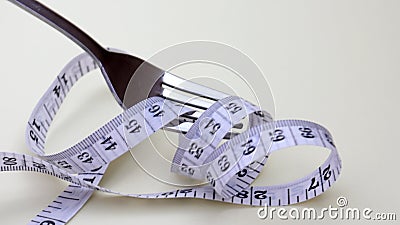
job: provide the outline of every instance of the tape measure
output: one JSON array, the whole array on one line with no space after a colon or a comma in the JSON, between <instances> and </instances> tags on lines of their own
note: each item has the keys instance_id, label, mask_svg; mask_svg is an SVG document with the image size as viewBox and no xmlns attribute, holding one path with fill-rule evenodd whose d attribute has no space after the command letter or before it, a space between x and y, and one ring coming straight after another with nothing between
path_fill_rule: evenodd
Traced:
<instances>
[{"instance_id":1,"label":"tape measure","mask_svg":"<svg viewBox=\"0 0 400 225\"><path fill-rule=\"evenodd\" d=\"M192 111L192 109L160 97L151 97L133 106L75 145L57 154L46 155L44 149L47 133L52 122L63 101L75 83L87 73L97 68L96 64L88 54L83 53L70 61L63 69L37 104L29 120L26 132L26 139L28 146L37 156L6 152L0 152L0 171L28 171L48 174L69 182L69 186L44 209L31 220L29 224L41 224L46 225L65 224L74 216L96 190L118 195L137 198L198 198L254 206L273 206L295 204L315 197L326 191L337 180L341 170L341 161L329 131L323 127L312 122L299 120L289 120L273 121L269 114L241 98L233 96L217 101L200 116L185 135L180 137L179 147L173 159L171 171L203 181L205 185L159 193L140 194L116 192L98 185L111 162L181 115ZM331 151L325 162L308 175L300 179L286 184L269 186L251 186L272 152L297 145L312 145L326 148ZM247 130L222 143L223 138L235 124L241 120L248 115L249 126Z\"/></svg>"}]
</instances>

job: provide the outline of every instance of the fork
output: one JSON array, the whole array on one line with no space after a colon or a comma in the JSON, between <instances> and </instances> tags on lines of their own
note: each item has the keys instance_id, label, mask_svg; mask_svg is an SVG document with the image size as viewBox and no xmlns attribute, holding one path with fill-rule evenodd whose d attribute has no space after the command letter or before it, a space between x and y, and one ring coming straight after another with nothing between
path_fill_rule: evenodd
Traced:
<instances>
[{"instance_id":1,"label":"fork","mask_svg":"<svg viewBox=\"0 0 400 225\"><path fill-rule=\"evenodd\" d=\"M122 108L126 109L143 100L149 97L158 96L198 109L194 113L184 115L176 121L173 121L166 129L172 131L185 133L193 122L198 118L200 114L199 110L204 110L211 106L212 103L229 95L213 89L184 79L167 72L135 56L104 48L88 35L76 26L49 8L37 1L33 0L8 0L11 2L37 17L59 31L77 44L89 54L95 61L98 65L108 86L116 100ZM237 124L233 127L241 129L243 124ZM177 90L183 93L172 93L171 89ZM140 69L140 74L134 74ZM123 97L128 94L129 98ZM127 93L128 89L132 93Z\"/></svg>"}]
</instances>

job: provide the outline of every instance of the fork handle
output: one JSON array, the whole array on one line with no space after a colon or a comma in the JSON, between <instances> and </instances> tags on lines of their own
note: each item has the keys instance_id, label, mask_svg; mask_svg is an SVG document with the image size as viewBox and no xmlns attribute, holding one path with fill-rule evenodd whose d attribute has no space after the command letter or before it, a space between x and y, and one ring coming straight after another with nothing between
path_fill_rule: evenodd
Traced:
<instances>
[{"instance_id":1,"label":"fork handle","mask_svg":"<svg viewBox=\"0 0 400 225\"><path fill-rule=\"evenodd\" d=\"M100 45L93 39L88 35L76 26L55 12L39 2L34 0L8 0L11 2L37 17L59 31L77 44L98 61L97 62L101 66L107 52L107 50Z\"/></svg>"}]
</instances>

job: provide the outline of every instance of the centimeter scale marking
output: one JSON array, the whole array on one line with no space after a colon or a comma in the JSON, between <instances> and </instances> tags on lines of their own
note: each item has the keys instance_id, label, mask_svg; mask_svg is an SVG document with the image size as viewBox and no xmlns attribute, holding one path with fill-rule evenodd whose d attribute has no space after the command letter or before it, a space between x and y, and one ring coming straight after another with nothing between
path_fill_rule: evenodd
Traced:
<instances>
[{"instance_id":1,"label":"centimeter scale marking","mask_svg":"<svg viewBox=\"0 0 400 225\"><path fill-rule=\"evenodd\" d=\"M271 206L292 204L308 200L321 194L330 188L340 174L341 162L330 133L320 125L307 121L293 120L273 121L267 112L261 111L255 106L238 97L230 97L217 101L199 117L208 119L208 124L201 124L199 118L186 135L185 143L180 143L175 157L178 167L173 167L177 172L193 177L195 166L202 165L205 169L196 171L195 177L199 179L208 179L209 184L198 187L173 190L168 192L142 194L120 193L98 186L110 162L118 157L178 116L192 110L158 97L153 97L137 104L112 120L82 141L62 152L52 155L45 155L44 150L46 135L53 120L62 103L73 86L82 76L98 67L89 54L83 53L67 64L40 100L29 119L26 136L28 146L38 157L15 153L0 152L0 171L28 171L48 174L69 182L69 186L44 209L39 212L29 223L47 225L65 224L74 216L90 197L95 190L136 198L198 198L247 205L261 206L265 204ZM286 184L270 186L250 186L265 164L270 154L278 150L297 145L313 145L330 149L330 155L322 165L305 177ZM248 130L234 137L216 149L208 146L217 146L231 127L248 114L250 125ZM209 135L196 137L197 132ZM163 114L162 121L157 115Z\"/></svg>"}]
</instances>

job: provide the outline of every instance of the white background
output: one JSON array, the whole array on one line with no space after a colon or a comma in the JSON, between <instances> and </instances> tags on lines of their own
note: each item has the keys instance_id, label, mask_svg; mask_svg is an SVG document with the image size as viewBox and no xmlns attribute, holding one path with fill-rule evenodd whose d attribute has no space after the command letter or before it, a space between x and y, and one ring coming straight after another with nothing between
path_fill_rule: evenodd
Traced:
<instances>
[{"instance_id":1,"label":"white background","mask_svg":"<svg viewBox=\"0 0 400 225\"><path fill-rule=\"evenodd\" d=\"M322 196L293 207L321 207L336 206L337 197L346 196L350 207L370 208L377 212L396 212L399 218L398 166L399 108L400 44L400 2L395 0L325 1L160 1L63 1L45 0L44 2L76 24L105 46L123 49L144 59L168 46L189 40L211 40L228 44L249 55L260 67L270 84L275 100L277 119L306 119L321 123L331 131L343 161L342 175L336 184ZM1 69L0 96L0 150L31 154L24 143L24 130L31 111L42 94L68 60L82 52L80 48L52 28L8 2L3 0L0 4L0 63ZM239 206L201 200L139 200L96 193L69 224L156 224L209 224L218 222L220 224L271 223L257 218L257 207ZM101 75L98 71L86 78L74 89L57 117L48 139L48 152L57 152L79 141L121 111L109 92ZM52 177L24 172L0 174L0 224L24 224L58 195L67 184ZM101 185L123 191L138 192L158 191L173 189L147 176L127 155L113 163ZM257 184L286 181L303 175L324 159L315 151L289 151L273 157L265 169L266 174ZM320 221L285 221L292 223L320 223ZM328 219L324 223L337 223ZM351 223L362 223L359 221L345 221ZM275 218L274 223L284 222ZM147 148L145 144L137 148Z\"/></svg>"}]
</instances>

